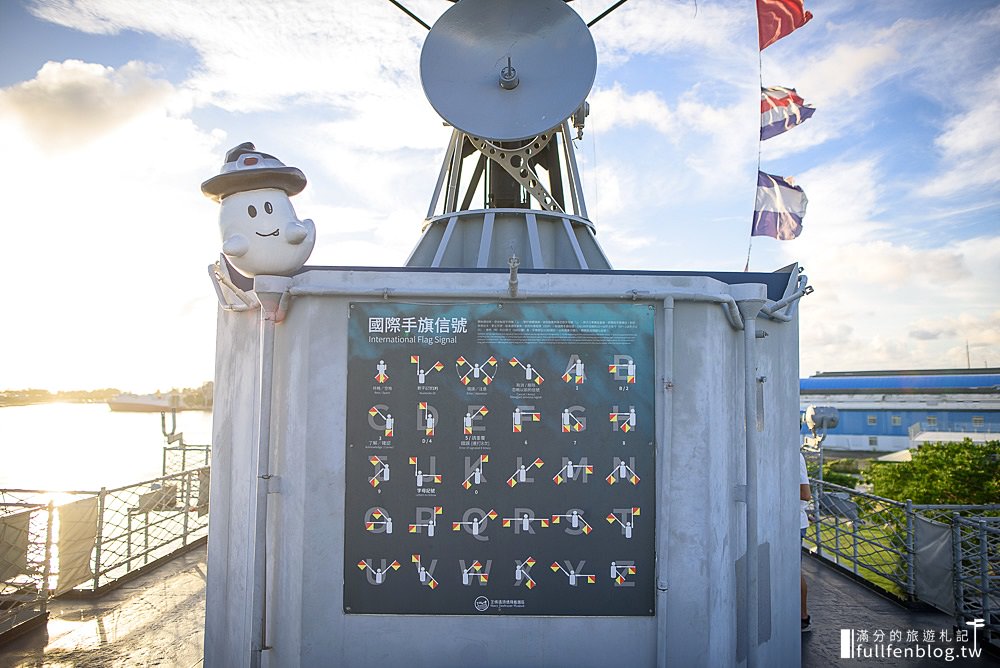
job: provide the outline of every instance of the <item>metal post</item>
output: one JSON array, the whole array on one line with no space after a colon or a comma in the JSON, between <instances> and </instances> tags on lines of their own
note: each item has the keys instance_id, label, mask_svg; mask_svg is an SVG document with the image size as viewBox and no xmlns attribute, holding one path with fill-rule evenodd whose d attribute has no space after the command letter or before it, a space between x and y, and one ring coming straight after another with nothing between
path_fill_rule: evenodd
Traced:
<instances>
[{"instance_id":1,"label":"metal post","mask_svg":"<svg viewBox=\"0 0 1000 668\"><path fill-rule=\"evenodd\" d=\"M758 611L759 594L758 561L759 538L758 533L758 498L759 494L758 469L760 443L756 396L756 318L766 300L760 299L738 300L739 311L743 319L745 438L745 452L746 486L745 491L746 527L746 554L745 563L747 639L747 668L755 668L758 664L759 626Z\"/></svg>"},{"instance_id":2,"label":"metal post","mask_svg":"<svg viewBox=\"0 0 1000 668\"><path fill-rule=\"evenodd\" d=\"M451 213L455 211L457 207L458 193L460 185L460 181L462 160L462 150L465 139L465 134L458 132L455 137L454 151L451 156L452 160L449 167L448 182L445 194L445 204L444 213Z\"/></svg>"},{"instance_id":3,"label":"metal post","mask_svg":"<svg viewBox=\"0 0 1000 668\"><path fill-rule=\"evenodd\" d=\"M102 487L99 492L98 497L97 528L95 546L95 560L93 590L97 591L99 587L99 580L101 572L102 542L103 544L103 521L107 490L106 487Z\"/></svg>"},{"instance_id":4,"label":"metal post","mask_svg":"<svg viewBox=\"0 0 1000 668\"><path fill-rule=\"evenodd\" d=\"M127 526L126 537L127 541L126 546L126 572L130 572L131 568L132 540L133 536L132 521L133 515L131 511L127 511Z\"/></svg>"},{"instance_id":5,"label":"metal post","mask_svg":"<svg viewBox=\"0 0 1000 668\"><path fill-rule=\"evenodd\" d=\"M54 510L54 502L50 499L47 505L47 510L46 531L44 552L43 575L42 585L40 593L41 599L41 611L46 612L48 598L51 587L50 579L51 575L52 541Z\"/></svg>"},{"instance_id":6,"label":"metal post","mask_svg":"<svg viewBox=\"0 0 1000 668\"><path fill-rule=\"evenodd\" d=\"M983 631L983 639L988 638L989 628L993 621L991 616L990 603L990 576L987 543L986 521L981 518L977 521L979 533L979 574L982 618L985 620L987 626ZM973 627L972 632L975 633L977 629Z\"/></svg>"},{"instance_id":7,"label":"metal post","mask_svg":"<svg viewBox=\"0 0 1000 668\"><path fill-rule=\"evenodd\" d=\"M840 557L841 552L840 543L841 525L840 518L834 517L834 530L835 528L834 537L834 553L838 561Z\"/></svg>"},{"instance_id":8,"label":"metal post","mask_svg":"<svg viewBox=\"0 0 1000 668\"><path fill-rule=\"evenodd\" d=\"M856 523L852 522L852 541L853 547L852 551L853 569L853 573L858 576L859 573L858 560L858 532Z\"/></svg>"},{"instance_id":9,"label":"metal post","mask_svg":"<svg viewBox=\"0 0 1000 668\"><path fill-rule=\"evenodd\" d=\"M905 503L906 523L906 547L905 551L906 555L906 572L907 576L906 591L910 600L915 599L914 564L915 542L913 515L913 502L908 498Z\"/></svg>"},{"instance_id":10,"label":"metal post","mask_svg":"<svg viewBox=\"0 0 1000 668\"><path fill-rule=\"evenodd\" d=\"M585 219L588 219L588 214L584 198L582 185L580 180L579 169L577 163L570 133L569 123L566 119L560 128L563 136L563 145L568 174L568 180L574 209L573 213Z\"/></svg>"},{"instance_id":11,"label":"metal post","mask_svg":"<svg viewBox=\"0 0 1000 668\"><path fill-rule=\"evenodd\" d=\"M261 277L255 278L255 289L261 304L258 392L258 421L256 427L256 467L250 521L252 539L250 559L251 588L250 651L249 664L254 668L261 666L263 651L270 649L267 642L267 521L270 472L270 451L275 332L276 324L284 318L284 302L291 279L283 277L269 276L266 290L259 284Z\"/></svg>"},{"instance_id":12,"label":"metal post","mask_svg":"<svg viewBox=\"0 0 1000 668\"><path fill-rule=\"evenodd\" d=\"M453 129L444 158L443 157L442 165L431 200L427 214L427 219L432 218L435 214L436 207L440 197L441 192L448 175L448 169L451 164L454 151L461 133L458 129ZM448 213L447 205L442 213Z\"/></svg>"},{"instance_id":13,"label":"metal post","mask_svg":"<svg viewBox=\"0 0 1000 668\"><path fill-rule=\"evenodd\" d=\"M816 521L813 523L815 536L816 554L818 557L822 557L821 525L822 525L821 505L820 501L823 488L822 483L814 481L813 505Z\"/></svg>"},{"instance_id":14,"label":"metal post","mask_svg":"<svg viewBox=\"0 0 1000 668\"><path fill-rule=\"evenodd\" d=\"M184 474L184 492L183 496L184 510L182 536L182 546L187 546L188 536L190 509L191 487L191 475L189 471Z\"/></svg>"},{"instance_id":15,"label":"metal post","mask_svg":"<svg viewBox=\"0 0 1000 668\"><path fill-rule=\"evenodd\" d=\"M951 525L952 531L953 565L952 570L956 626L961 629L965 618L964 611L964 585L962 569L963 559L961 520L959 512L953 512Z\"/></svg>"},{"instance_id":16,"label":"metal post","mask_svg":"<svg viewBox=\"0 0 1000 668\"><path fill-rule=\"evenodd\" d=\"M657 667L666 668L669 662L668 645L667 595L669 586L668 573L668 552L670 544L669 527L663 518L668 516L670 463L673 421L673 374L674 300L668 296L663 302L662 334L660 344L659 356L662 361L663 391L659 422L662 428L657 450L657 510L656 589L655 610L657 629Z\"/></svg>"}]
</instances>

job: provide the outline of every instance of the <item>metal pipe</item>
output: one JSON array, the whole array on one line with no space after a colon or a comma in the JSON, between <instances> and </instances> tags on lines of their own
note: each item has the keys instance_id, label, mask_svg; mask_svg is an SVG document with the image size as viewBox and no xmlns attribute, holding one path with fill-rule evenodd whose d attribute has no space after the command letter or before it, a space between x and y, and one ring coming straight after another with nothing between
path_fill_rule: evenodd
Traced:
<instances>
[{"instance_id":1,"label":"metal pipe","mask_svg":"<svg viewBox=\"0 0 1000 668\"><path fill-rule=\"evenodd\" d=\"M52 547L53 538L54 502L51 498L47 505L46 529L44 553L43 576L42 585L40 590L42 609L44 613L47 609L50 589L52 589L50 581L51 575Z\"/></svg>"},{"instance_id":2,"label":"metal pipe","mask_svg":"<svg viewBox=\"0 0 1000 668\"><path fill-rule=\"evenodd\" d=\"M253 668L260 668L263 650L269 649L267 642L267 553L267 530L268 482L271 477L269 469L275 326L283 311L282 300L287 291L280 289L283 284L287 285L289 278L272 277L276 282L277 291L262 291L258 289L257 295L261 303L260 334L260 352L258 360L258 416L255 435L256 445L256 467L249 525L252 532L251 569L251 648L249 665Z\"/></svg>"},{"instance_id":3,"label":"metal pipe","mask_svg":"<svg viewBox=\"0 0 1000 668\"><path fill-rule=\"evenodd\" d=\"M657 666L665 668L669 665L667 603L669 585L668 574L668 552L670 544L670 531L666 520L670 499L668 480L671 473L668 454L672 452L673 404L673 357L674 301L672 297L666 297L663 302L662 335L658 357L661 361L662 384L661 405L657 415L659 439L657 457L657 524L655 613L657 629Z\"/></svg>"},{"instance_id":4,"label":"metal pipe","mask_svg":"<svg viewBox=\"0 0 1000 668\"><path fill-rule=\"evenodd\" d=\"M735 299L730 295L680 290L653 291L602 289L587 289L587 298L662 301L666 300L717 303L721 305L729 323L734 330L744 330L744 323ZM311 296L369 295L380 298L389 297L397 299L455 298L454 286L438 287L424 286L402 290L383 288L360 290L349 287L337 288L300 284L291 286L288 291L292 297ZM547 289L543 290L519 288L518 299L550 299L564 297L579 297L579 285L563 289ZM507 289L495 290L468 289L461 296L468 299L501 300L509 297Z\"/></svg>"},{"instance_id":5,"label":"metal pipe","mask_svg":"<svg viewBox=\"0 0 1000 668\"><path fill-rule=\"evenodd\" d=\"M760 445L759 440L756 394L756 319L765 300L748 299L739 301L740 312L743 318L745 434L745 453L746 485L744 497L746 516L746 557L744 561L746 586L747 668L755 668L758 664L758 604L759 598L758 565L758 465Z\"/></svg>"},{"instance_id":6,"label":"metal pipe","mask_svg":"<svg viewBox=\"0 0 1000 668\"><path fill-rule=\"evenodd\" d=\"M462 160L462 150L465 139L465 133L457 132L455 138L448 175L448 183L445 195L444 213L451 213L456 210L460 185L460 181Z\"/></svg>"},{"instance_id":7,"label":"metal pipe","mask_svg":"<svg viewBox=\"0 0 1000 668\"><path fill-rule=\"evenodd\" d=\"M565 120L560 128L563 136L563 149L568 171L568 181L570 188L571 198L575 215L587 219L588 215L574 149L570 132L569 121Z\"/></svg>"},{"instance_id":8,"label":"metal pipe","mask_svg":"<svg viewBox=\"0 0 1000 668\"><path fill-rule=\"evenodd\" d=\"M908 600L915 600L914 560L915 552L915 537L914 514L912 500L908 499L905 502L906 536L905 545L906 577L906 589Z\"/></svg>"},{"instance_id":9,"label":"metal pipe","mask_svg":"<svg viewBox=\"0 0 1000 668\"><path fill-rule=\"evenodd\" d=\"M987 537L986 522L984 518L978 518L976 525L979 535L979 572L981 613L988 626L993 626L993 616L991 608L991 593L996 590L990 585L992 579L988 549L989 545ZM983 635L983 640L988 641L990 631L987 627ZM971 631L974 635L977 631L978 627L974 626Z\"/></svg>"},{"instance_id":10,"label":"metal pipe","mask_svg":"<svg viewBox=\"0 0 1000 668\"><path fill-rule=\"evenodd\" d=\"M792 315L779 313L777 312L806 295L810 294L814 291L811 286L806 286L787 296L778 301L766 304L761 308L761 312L770 319L784 322L791 321Z\"/></svg>"},{"instance_id":11,"label":"metal pipe","mask_svg":"<svg viewBox=\"0 0 1000 668\"><path fill-rule=\"evenodd\" d=\"M961 628L964 621L964 591L961 564L962 564L962 554L960 516L959 512L952 512L951 517L952 555L952 577L955 624L957 628Z\"/></svg>"},{"instance_id":12,"label":"metal pipe","mask_svg":"<svg viewBox=\"0 0 1000 668\"><path fill-rule=\"evenodd\" d=\"M98 494L97 531L95 541L95 547L94 590L96 591L99 587L99 579L101 571L101 563L103 539L103 521L105 505L105 500L108 490L103 486Z\"/></svg>"},{"instance_id":13,"label":"metal pipe","mask_svg":"<svg viewBox=\"0 0 1000 668\"><path fill-rule=\"evenodd\" d=\"M453 129L442 163L442 164L428 210L427 219L433 218L440 196L445 181L448 173L448 169L452 159L452 154L455 149L457 139L460 133L457 129Z\"/></svg>"}]
</instances>

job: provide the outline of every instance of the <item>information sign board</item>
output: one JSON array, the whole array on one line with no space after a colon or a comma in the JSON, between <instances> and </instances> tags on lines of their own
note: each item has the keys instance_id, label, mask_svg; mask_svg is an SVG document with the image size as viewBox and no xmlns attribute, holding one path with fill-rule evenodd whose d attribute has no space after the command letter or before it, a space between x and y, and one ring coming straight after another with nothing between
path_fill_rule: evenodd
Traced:
<instances>
[{"instance_id":1,"label":"information sign board","mask_svg":"<svg viewBox=\"0 0 1000 668\"><path fill-rule=\"evenodd\" d=\"M350 307L346 463L344 609L349 614L487 614L616 616L653 614L655 557L654 330L656 307L648 304L572 303L437 304L357 302Z\"/></svg>"}]
</instances>

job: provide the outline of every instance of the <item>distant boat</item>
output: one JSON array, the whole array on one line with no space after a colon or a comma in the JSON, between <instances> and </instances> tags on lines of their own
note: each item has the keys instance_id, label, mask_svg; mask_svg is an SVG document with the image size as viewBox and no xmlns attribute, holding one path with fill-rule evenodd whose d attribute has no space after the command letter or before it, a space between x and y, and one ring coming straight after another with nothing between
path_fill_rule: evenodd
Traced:
<instances>
[{"instance_id":1,"label":"distant boat","mask_svg":"<svg viewBox=\"0 0 1000 668\"><path fill-rule=\"evenodd\" d=\"M173 394L154 394L140 395L124 393L113 397L106 402L112 411L125 412L164 412L173 409L182 410L183 408L179 395Z\"/></svg>"}]
</instances>

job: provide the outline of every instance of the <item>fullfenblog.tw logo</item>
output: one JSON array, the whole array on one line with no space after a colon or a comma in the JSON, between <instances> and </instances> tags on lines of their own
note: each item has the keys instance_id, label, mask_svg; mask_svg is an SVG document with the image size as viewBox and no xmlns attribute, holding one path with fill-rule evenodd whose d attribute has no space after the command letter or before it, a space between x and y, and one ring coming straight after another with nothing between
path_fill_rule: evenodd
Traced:
<instances>
[{"instance_id":1,"label":"fullfenblog.tw logo","mask_svg":"<svg viewBox=\"0 0 1000 668\"><path fill-rule=\"evenodd\" d=\"M972 629L945 629L938 631L931 629L892 630L887 633L881 629L841 629L840 658L855 659L936 659L950 662L960 658L979 658L982 650L977 646L976 632L985 626L983 618L965 622ZM971 636L972 647L967 646Z\"/></svg>"}]
</instances>

